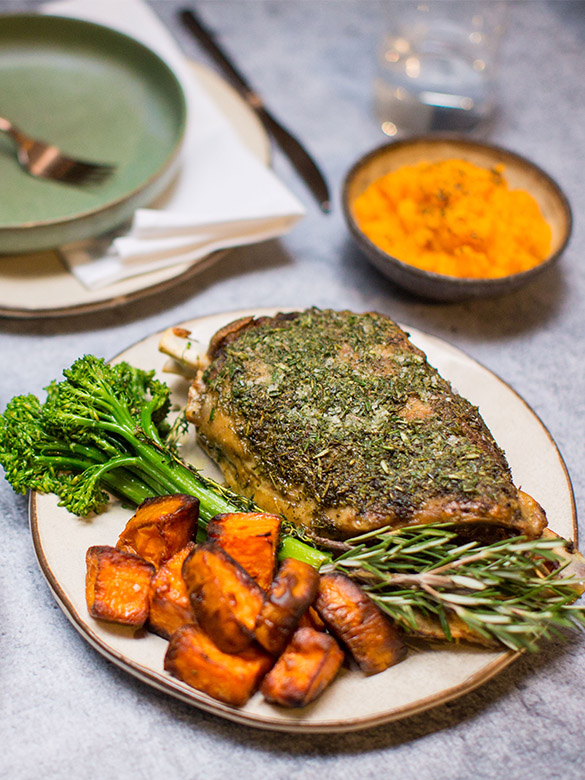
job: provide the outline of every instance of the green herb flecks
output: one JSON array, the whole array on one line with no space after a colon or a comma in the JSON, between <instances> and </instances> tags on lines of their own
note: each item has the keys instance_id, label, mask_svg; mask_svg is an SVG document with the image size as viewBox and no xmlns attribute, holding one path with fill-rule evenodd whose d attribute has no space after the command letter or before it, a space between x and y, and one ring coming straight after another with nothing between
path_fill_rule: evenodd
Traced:
<instances>
[{"instance_id":1,"label":"green herb flecks","mask_svg":"<svg viewBox=\"0 0 585 780\"><path fill-rule=\"evenodd\" d=\"M427 362L423 354L411 346L402 330L386 317L311 309L295 317L243 331L232 344L228 344L204 379L253 452L259 469L285 491L288 485L302 485L306 496L329 507L352 505L370 514L391 507L398 519L407 519L415 507L435 498L452 495L461 501L504 502L516 496L505 459L473 406L453 392L449 384Z\"/></svg>"},{"instance_id":2,"label":"green herb flecks","mask_svg":"<svg viewBox=\"0 0 585 780\"><path fill-rule=\"evenodd\" d=\"M64 380L50 384L44 404L34 394L14 397L0 416L0 461L13 488L19 492L30 490L56 494L68 510L81 516L103 508L113 493L133 505L149 497L184 491L200 500L200 526L197 539L204 538L206 523L215 513L258 510L253 501L243 498L190 468L180 458L175 444L186 422L181 414L175 424L169 427L170 389L151 373L122 362L113 366L91 355L79 359L64 374ZM563 557L557 554L562 540L524 540L518 537L482 547L477 542L461 543L452 527L428 525L389 532L384 529L344 543L316 539L311 532L283 521L280 557L298 557L324 572L330 566L358 579L375 602L406 629L416 626L417 615L434 617L450 640L449 620L455 615L479 636L495 639L511 648L533 647L538 637L551 635L560 628L583 621L583 608L572 603L579 594L570 581L559 578ZM323 441L308 448L319 464L335 455ZM382 441L379 445L388 463L390 450Z\"/></svg>"}]
</instances>

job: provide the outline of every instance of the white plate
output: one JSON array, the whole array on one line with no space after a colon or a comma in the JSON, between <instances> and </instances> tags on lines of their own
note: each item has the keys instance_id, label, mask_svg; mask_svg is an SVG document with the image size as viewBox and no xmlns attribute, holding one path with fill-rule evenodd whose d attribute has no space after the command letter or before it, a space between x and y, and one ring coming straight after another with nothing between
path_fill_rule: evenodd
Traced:
<instances>
[{"instance_id":1,"label":"white plate","mask_svg":"<svg viewBox=\"0 0 585 780\"><path fill-rule=\"evenodd\" d=\"M112 308L164 290L183 282L199 273L225 253L218 251L196 265L186 263L126 279L100 290L88 290L72 275L54 250L26 255L0 256L0 316L26 319L68 316ZM270 140L259 119L233 88L213 71L195 63L190 63L198 80L223 113L241 140L260 161L266 165L270 163Z\"/></svg>"},{"instance_id":2,"label":"white plate","mask_svg":"<svg viewBox=\"0 0 585 780\"><path fill-rule=\"evenodd\" d=\"M355 730L406 717L462 695L488 680L514 660L519 654L435 643L422 650L411 650L405 662L369 678L357 671L344 670L332 686L314 704L297 711L268 705L258 693L242 709L234 709L198 692L164 672L163 659L167 642L152 633L135 638L133 629L93 620L87 613L84 590L85 552L90 545L114 544L131 513L117 504L90 521L77 519L58 506L56 497L32 494L30 507L31 525L37 558L60 606L85 639L112 662L151 685L204 710L247 725L290 732L338 732ZM470 401L476 404L511 464L515 482L538 500L547 511L550 527L562 536L576 541L576 514L572 488L563 460L548 431L523 400L497 376L446 342L408 327L413 342L426 352L431 363ZM122 352L118 357L144 369L155 368L160 375L166 358L157 351L160 334L155 334ZM222 313L183 323L205 351L210 336L221 326L241 315L252 313L270 314L276 311ZM216 479L220 474L189 438L183 454ZM170 375L163 375L171 386L177 402L186 401L186 382Z\"/></svg>"}]
</instances>

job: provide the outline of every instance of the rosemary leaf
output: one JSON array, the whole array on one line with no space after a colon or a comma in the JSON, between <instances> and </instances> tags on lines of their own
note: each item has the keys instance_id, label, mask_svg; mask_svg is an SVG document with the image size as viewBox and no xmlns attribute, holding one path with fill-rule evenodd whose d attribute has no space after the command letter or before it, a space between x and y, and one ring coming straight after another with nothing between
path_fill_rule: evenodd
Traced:
<instances>
[{"instance_id":1,"label":"rosemary leaf","mask_svg":"<svg viewBox=\"0 0 585 780\"><path fill-rule=\"evenodd\" d=\"M561 635L560 629L585 626L585 607L574 603L584 588L584 581L563 575L568 562L564 553L568 543L561 539L513 537L484 546L476 541L460 543L454 525L445 523L393 530L387 528L365 534L347 542L347 550L325 566L325 570L338 570L357 580L378 606L408 632L417 633L420 618L434 620L448 641L452 639L452 620L457 617L473 633L486 640L496 641L513 650L534 650L541 638Z\"/></svg>"}]
</instances>

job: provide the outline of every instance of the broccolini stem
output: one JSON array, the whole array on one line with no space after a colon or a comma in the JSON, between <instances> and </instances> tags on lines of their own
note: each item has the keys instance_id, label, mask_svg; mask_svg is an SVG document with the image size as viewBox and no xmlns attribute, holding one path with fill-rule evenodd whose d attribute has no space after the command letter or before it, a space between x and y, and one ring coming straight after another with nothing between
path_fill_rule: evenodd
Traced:
<instances>
[{"instance_id":1,"label":"broccolini stem","mask_svg":"<svg viewBox=\"0 0 585 780\"><path fill-rule=\"evenodd\" d=\"M184 487L180 492L185 492L199 499L200 503L199 512L199 516L202 521L206 523L217 514L221 514L241 511L241 508L225 499L221 496L216 494L212 489L207 487L199 480L197 476L185 468L186 476Z\"/></svg>"},{"instance_id":2,"label":"broccolini stem","mask_svg":"<svg viewBox=\"0 0 585 780\"><path fill-rule=\"evenodd\" d=\"M126 500L138 506L146 499L154 497L157 493L151 488L143 482L137 479L130 473L126 474L123 469L117 469L115 473L106 473L102 477L105 486L113 495Z\"/></svg>"},{"instance_id":3,"label":"broccolini stem","mask_svg":"<svg viewBox=\"0 0 585 780\"><path fill-rule=\"evenodd\" d=\"M324 563L330 563L332 559L331 553L326 552L319 550L295 537L289 535L283 536L279 555L281 559L289 557L297 559L309 564L318 570Z\"/></svg>"},{"instance_id":4,"label":"broccolini stem","mask_svg":"<svg viewBox=\"0 0 585 780\"><path fill-rule=\"evenodd\" d=\"M153 423L152 414L156 406L154 398L150 403L146 404L141 408L140 413L141 424L145 434L159 446L163 446L162 442L155 424Z\"/></svg>"},{"instance_id":5,"label":"broccolini stem","mask_svg":"<svg viewBox=\"0 0 585 780\"><path fill-rule=\"evenodd\" d=\"M98 469L99 478L111 493L138 505L148 498L161 493L147 484L142 480L137 479L134 475L122 468L120 462L109 461ZM91 461L59 455L57 456L38 456L37 463L54 467L59 470L72 470L76 472L82 472L100 465ZM115 469L115 473L108 473L109 469Z\"/></svg>"}]
</instances>

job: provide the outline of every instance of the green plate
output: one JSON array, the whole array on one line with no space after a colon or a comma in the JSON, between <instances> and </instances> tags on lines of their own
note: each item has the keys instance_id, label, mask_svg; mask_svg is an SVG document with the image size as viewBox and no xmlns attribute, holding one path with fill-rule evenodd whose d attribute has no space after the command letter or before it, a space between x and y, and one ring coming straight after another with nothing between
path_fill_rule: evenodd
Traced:
<instances>
[{"instance_id":1,"label":"green plate","mask_svg":"<svg viewBox=\"0 0 585 780\"><path fill-rule=\"evenodd\" d=\"M0 112L31 136L54 143L70 156L116 164L116 174L101 185L83 188L31 177L18 165L12 140L0 135L0 253L36 251L100 234L130 219L136 208L148 204L166 187L175 172L177 156L185 128L186 108L182 88L168 66L148 48L129 37L101 25L64 17L20 14L0 17L0 83L2 87Z\"/></svg>"}]
</instances>

